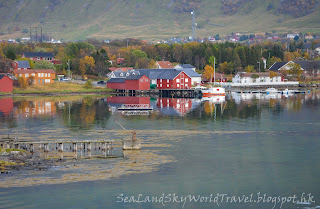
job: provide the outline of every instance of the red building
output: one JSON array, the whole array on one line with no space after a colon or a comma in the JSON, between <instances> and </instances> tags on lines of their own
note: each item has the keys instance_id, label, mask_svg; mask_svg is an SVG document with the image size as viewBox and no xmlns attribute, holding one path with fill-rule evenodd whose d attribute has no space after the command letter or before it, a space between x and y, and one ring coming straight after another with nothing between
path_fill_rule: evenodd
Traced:
<instances>
[{"instance_id":1,"label":"red building","mask_svg":"<svg viewBox=\"0 0 320 209\"><path fill-rule=\"evenodd\" d=\"M125 78L111 78L111 79L107 81L107 88L112 89L119 89L124 90L125 88Z\"/></svg>"},{"instance_id":2,"label":"red building","mask_svg":"<svg viewBox=\"0 0 320 209\"><path fill-rule=\"evenodd\" d=\"M192 83L191 82L191 77L189 77L186 73L182 71L173 70L169 70L165 72L161 74L160 74L157 80L157 89L187 89L191 88Z\"/></svg>"},{"instance_id":3,"label":"red building","mask_svg":"<svg viewBox=\"0 0 320 209\"><path fill-rule=\"evenodd\" d=\"M125 79L125 89L128 90L146 90L150 89L150 80L147 76L143 75L138 75L134 76L130 76Z\"/></svg>"},{"instance_id":4,"label":"red building","mask_svg":"<svg viewBox=\"0 0 320 209\"><path fill-rule=\"evenodd\" d=\"M133 76L129 76L125 78L113 78L107 81L107 88L113 89L130 90L146 90L150 89L150 80L147 76L143 75L137 75Z\"/></svg>"},{"instance_id":5,"label":"red building","mask_svg":"<svg viewBox=\"0 0 320 209\"><path fill-rule=\"evenodd\" d=\"M57 65L61 65L61 60L57 59L54 59L54 55L52 53L44 52L25 52L22 54L22 58L26 58L30 59L34 61L38 61L43 60L48 61L52 63Z\"/></svg>"},{"instance_id":6,"label":"red building","mask_svg":"<svg viewBox=\"0 0 320 209\"><path fill-rule=\"evenodd\" d=\"M13 83L12 79L5 75L0 75L0 92L12 92L13 88Z\"/></svg>"},{"instance_id":7,"label":"red building","mask_svg":"<svg viewBox=\"0 0 320 209\"><path fill-rule=\"evenodd\" d=\"M14 70L29 70L31 69L30 65L28 61L14 61L12 64L13 71Z\"/></svg>"}]
</instances>

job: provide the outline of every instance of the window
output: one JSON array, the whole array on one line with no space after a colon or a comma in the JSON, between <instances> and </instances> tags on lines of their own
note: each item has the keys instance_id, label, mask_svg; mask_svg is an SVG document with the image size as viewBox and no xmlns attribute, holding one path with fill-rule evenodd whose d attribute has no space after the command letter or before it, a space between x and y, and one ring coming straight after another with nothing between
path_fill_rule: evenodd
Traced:
<instances>
[{"instance_id":1,"label":"window","mask_svg":"<svg viewBox=\"0 0 320 209\"><path fill-rule=\"evenodd\" d=\"M135 75L134 71L132 74L133 75Z\"/></svg>"},{"instance_id":2,"label":"window","mask_svg":"<svg viewBox=\"0 0 320 209\"><path fill-rule=\"evenodd\" d=\"M188 82L188 78L185 78L185 82Z\"/></svg>"},{"instance_id":3,"label":"window","mask_svg":"<svg viewBox=\"0 0 320 209\"><path fill-rule=\"evenodd\" d=\"M45 83L50 83L50 79L45 79Z\"/></svg>"},{"instance_id":4,"label":"window","mask_svg":"<svg viewBox=\"0 0 320 209\"><path fill-rule=\"evenodd\" d=\"M169 84L167 84L167 87L169 87Z\"/></svg>"},{"instance_id":5,"label":"window","mask_svg":"<svg viewBox=\"0 0 320 209\"><path fill-rule=\"evenodd\" d=\"M52 76L50 74L50 73L48 73L48 77Z\"/></svg>"},{"instance_id":6,"label":"window","mask_svg":"<svg viewBox=\"0 0 320 209\"><path fill-rule=\"evenodd\" d=\"M123 76L123 73L120 73L120 76Z\"/></svg>"},{"instance_id":7,"label":"window","mask_svg":"<svg viewBox=\"0 0 320 209\"><path fill-rule=\"evenodd\" d=\"M162 84L160 84L160 87L162 87Z\"/></svg>"},{"instance_id":8,"label":"window","mask_svg":"<svg viewBox=\"0 0 320 209\"><path fill-rule=\"evenodd\" d=\"M143 79L140 79L141 82L143 82Z\"/></svg>"},{"instance_id":9,"label":"window","mask_svg":"<svg viewBox=\"0 0 320 209\"><path fill-rule=\"evenodd\" d=\"M27 73L26 72L25 77L29 77L29 74Z\"/></svg>"},{"instance_id":10,"label":"window","mask_svg":"<svg viewBox=\"0 0 320 209\"><path fill-rule=\"evenodd\" d=\"M47 77L47 73L45 73L45 77Z\"/></svg>"},{"instance_id":11,"label":"window","mask_svg":"<svg viewBox=\"0 0 320 209\"><path fill-rule=\"evenodd\" d=\"M148 79L146 79L146 82L148 82Z\"/></svg>"},{"instance_id":12,"label":"window","mask_svg":"<svg viewBox=\"0 0 320 209\"><path fill-rule=\"evenodd\" d=\"M37 60L40 60L40 57L37 57Z\"/></svg>"},{"instance_id":13,"label":"window","mask_svg":"<svg viewBox=\"0 0 320 209\"><path fill-rule=\"evenodd\" d=\"M41 77L41 73L38 73L38 77Z\"/></svg>"},{"instance_id":14,"label":"window","mask_svg":"<svg viewBox=\"0 0 320 209\"><path fill-rule=\"evenodd\" d=\"M31 75L35 77L35 73L31 73L33 74Z\"/></svg>"},{"instance_id":15,"label":"window","mask_svg":"<svg viewBox=\"0 0 320 209\"><path fill-rule=\"evenodd\" d=\"M180 81L180 79L176 79L176 83L179 83Z\"/></svg>"},{"instance_id":16,"label":"window","mask_svg":"<svg viewBox=\"0 0 320 209\"><path fill-rule=\"evenodd\" d=\"M169 83L169 79L167 79L167 83Z\"/></svg>"},{"instance_id":17,"label":"window","mask_svg":"<svg viewBox=\"0 0 320 209\"><path fill-rule=\"evenodd\" d=\"M19 74L19 78L20 77L23 75Z\"/></svg>"},{"instance_id":18,"label":"window","mask_svg":"<svg viewBox=\"0 0 320 209\"><path fill-rule=\"evenodd\" d=\"M44 73L42 73L41 76L44 77Z\"/></svg>"},{"instance_id":19,"label":"window","mask_svg":"<svg viewBox=\"0 0 320 209\"><path fill-rule=\"evenodd\" d=\"M126 76L129 76L129 73L126 73Z\"/></svg>"},{"instance_id":20,"label":"window","mask_svg":"<svg viewBox=\"0 0 320 209\"><path fill-rule=\"evenodd\" d=\"M180 84L177 84L178 89L180 86Z\"/></svg>"}]
</instances>

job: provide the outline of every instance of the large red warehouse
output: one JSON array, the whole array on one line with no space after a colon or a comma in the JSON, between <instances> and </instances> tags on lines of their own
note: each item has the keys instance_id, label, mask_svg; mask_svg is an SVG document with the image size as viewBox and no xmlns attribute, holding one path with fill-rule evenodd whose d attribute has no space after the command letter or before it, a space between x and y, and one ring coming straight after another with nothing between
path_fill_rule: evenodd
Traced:
<instances>
[{"instance_id":1,"label":"large red warehouse","mask_svg":"<svg viewBox=\"0 0 320 209\"><path fill-rule=\"evenodd\" d=\"M13 88L13 83L12 79L5 75L0 75L0 92L12 92Z\"/></svg>"}]
</instances>

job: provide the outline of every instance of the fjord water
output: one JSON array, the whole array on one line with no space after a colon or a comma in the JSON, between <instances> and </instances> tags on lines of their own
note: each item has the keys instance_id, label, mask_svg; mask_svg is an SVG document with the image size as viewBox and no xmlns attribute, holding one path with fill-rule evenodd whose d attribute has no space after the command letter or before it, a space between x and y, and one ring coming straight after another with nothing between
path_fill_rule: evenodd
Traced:
<instances>
[{"instance_id":1,"label":"fjord water","mask_svg":"<svg viewBox=\"0 0 320 209\"><path fill-rule=\"evenodd\" d=\"M316 93L302 95L289 95L262 96L239 94L228 95L225 99L221 98L209 100L186 99L131 98L93 96L60 98L48 97L15 99L11 98L0 98L0 126L1 135L18 132L21 137L25 134L34 138L46 137L50 139L60 136L81 139L95 138L95 133L107 130L122 130L115 120L129 130L137 130L137 137L142 139L142 145L146 144L161 143L167 145L153 148L146 146L142 148L164 156L170 156L172 161L154 166L149 172L144 172L117 176L105 180L101 179L93 181L77 181L72 183L28 185L18 187L0 188L0 208L281 208L292 208L315 207L320 205L320 162L320 136L320 96ZM184 197L190 195L197 197L216 197L218 193L239 197L244 195L256 199L258 195L269 197L288 197L296 195L299 202L301 195L311 194L315 202L308 205L287 203L259 202L229 202L225 199L218 204L204 199L179 203L179 199L174 200L173 196ZM127 115L115 111L121 104L150 104L155 110L147 115ZM138 198L142 201L149 197L166 197L163 202L130 203L124 201L124 197ZM0 181L7 181L15 173L8 177L1 175ZM60 173L55 170L51 177ZM105 163L107 159L100 159Z\"/></svg>"}]
</instances>

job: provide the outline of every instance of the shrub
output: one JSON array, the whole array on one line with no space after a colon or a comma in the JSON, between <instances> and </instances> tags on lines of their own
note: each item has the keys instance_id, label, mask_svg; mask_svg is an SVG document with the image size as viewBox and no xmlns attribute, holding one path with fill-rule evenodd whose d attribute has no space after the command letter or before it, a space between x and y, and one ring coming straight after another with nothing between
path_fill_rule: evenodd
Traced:
<instances>
[{"instance_id":1,"label":"shrub","mask_svg":"<svg viewBox=\"0 0 320 209\"><path fill-rule=\"evenodd\" d=\"M89 80L84 84L84 88L88 89L92 89L93 86L91 81Z\"/></svg>"}]
</instances>

